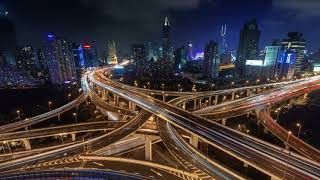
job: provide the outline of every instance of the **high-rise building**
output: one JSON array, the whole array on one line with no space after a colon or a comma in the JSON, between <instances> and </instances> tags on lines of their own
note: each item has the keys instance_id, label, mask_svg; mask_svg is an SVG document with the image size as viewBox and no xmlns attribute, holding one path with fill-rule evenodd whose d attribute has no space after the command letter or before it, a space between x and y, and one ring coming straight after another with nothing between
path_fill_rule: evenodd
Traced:
<instances>
[{"instance_id":1,"label":"high-rise building","mask_svg":"<svg viewBox=\"0 0 320 180\"><path fill-rule=\"evenodd\" d=\"M204 70L204 75L207 77L215 78L219 76L219 69L220 61L219 54L218 43L214 42L215 41L211 41L205 46L203 66Z\"/></svg>"},{"instance_id":2,"label":"high-rise building","mask_svg":"<svg viewBox=\"0 0 320 180\"><path fill-rule=\"evenodd\" d=\"M42 49L38 49L37 53L38 65L38 74L39 72L38 76L48 81L49 79L49 75L48 64L45 53Z\"/></svg>"},{"instance_id":3,"label":"high-rise building","mask_svg":"<svg viewBox=\"0 0 320 180\"><path fill-rule=\"evenodd\" d=\"M98 59L97 51L91 44L85 43L86 44L81 44L78 49L79 53L80 66L84 68L94 67L98 67L99 66Z\"/></svg>"},{"instance_id":4,"label":"high-rise building","mask_svg":"<svg viewBox=\"0 0 320 180\"><path fill-rule=\"evenodd\" d=\"M185 47L181 47L181 48L176 49L174 55L175 65L175 69L179 71L180 70L186 65L187 61L187 60L189 53L186 52L186 48Z\"/></svg>"},{"instance_id":5,"label":"high-rise building","mask_svg":"<svg viewBox=\"0 0 320 180\"><path fill-rule=\"evenodd\" d=\"M168 18L166 16L164 23L162 27L162 57L164 61L173 61L173 48L171 40L171 26Z\"/></svg>"},{"instance_id":6,"label":"high-rise building","mask_svg":"<svg viewBox=\"0 0 320 180\"><path fill-rule=\"evenodd\" d=\"M291 79L294 77L295 67L296 62L298 55L295 53L297 52L284 51L286 52L282 52L279 63L277 64L279 64L277 69L278 69L277 77L282 78Z\"/></svg>"},{"instance_id":7,"label":"high-rise building","mask_svg":"<svg viewBox=\"0 0 320 180\"><path fill-rule=\"evenodd\" d=\"M1 60L0 64L15 65L16 63L15 59L16 47L16 36L14 24L12 22L8 17L8 12L0 10L0 62Z\"/></svg>"},{"instance_id":8,"label":"high-rise building","mask_svg":"<svg viewBox=\"0 0 320 180\"><path fill-rule=\"evenodd\" d=\"M139 76L143 76L143 75L147 69L146 65L145 67L147 61L146 59L146 55L145 46L142 44L135 44L133 45L132 46L132 55L134 62L136 70L136 75Z\"/></svg>"},{"instance_id":9,"label":"high-rise building","mask_svg":"<svg viewBox=\"0 0 320 180\"><path fill-rule=\"evenodd\" d=\"M148 42L147 45L147 49L148 47L147 52L148 56L147 57L147 61L150 61L151 59L155 61L157 61L159 52L158 48L157 48L155 43L153 42Z\"/></svg>"},{"instance_id":10,"label":"high-rise building","mask_svg":"<svg viewBox=\"0 0 320 180\"><path fill-rule=\"evenodd\" d=\"M294 74L297 75L301 75L306 65L305 57L306 51L306 42L303 38L303 34L298 32L289 32L288 34L288 38L283 40L282 43L284 50L288 52L293 52L297 55L296 60L294 67Z\"/></svg>"},{"instance_id":11,"label":"high-rise building","mask_svg":"<svg viewBox=\"0 0 320 180\"><path fill-rule=\"evenodd\" d=\"M80 63L80 45L76 44L77 43L72 43L73 54L75 65L76 70L76 74L78 79L81 78L81 71L82 67Z\"/></svg>"},{"instance_id":12,"label":"high-rise building","mask_svg":"<svg viewBox=\"0 0 320 180\"><path fill-rule=\"evenodd\" d=\"M263 67L262 78L263 80L272 79L276 76L276 74L278 63L280 59L282 51L282 47L280 46L266 46L265 51L265 55Z\"/></svg>"},{"instance_id":13,"label":"high-rise building","mask_svg":"<svg viewBox=\"0 0 320 180\"><path fill-rule=\"evenodd\" d=\"M236 67L237 75L242 78L246 76L245 70L246 66L246 61L249 60L254 60L258 59L259 53L259 44L260 34L261 34L257 24L256 20L251 20L245 24L240 34L240 40L237 54Z\"/></svg>"},{"instance_id":14,"label":"high-rise building","mask_svg":"<svg viewBox=\"0 0 320 180\"><path fill-rule=\"evenodd\" d=\"M73 55L73 51L72 44L67 42L65 39L57 37L53 34L49 34L48 39L46 51L46 58L47 58L50 77L51 84L60 85L65 83L69 83L76 80L76 71L74 59Z\"/></svg>"},{"instance_id":15,"label":"high-rise building","mask_svg":"<svg viewBox=\"0 0 320 180\"><path fill-rule=\"evenodd\" d=\"M227 27L226 23L223 27L222 25L221 34L221 45L220 52L223 53L227 50L227 43L226 39L227 31Z\"/></svg>"},{"instance_id":16,"label":"high-rise building","mask_svg":"<svg viewBox=\"0 0 320 180\"><path fill-rule=\"evenodd\" d=\"M186 46L187 60L190 61L194 60L193 45L190 41Z\"/></svg>"},{"instance_id":17,"label":"high-rise building","mask_svg":"<svg viewBox=\"0 0 320 180\"><path fill-rule=\"evenodd\" d=\"M172 78L172 74L174 73L174 61L173 48L171 40L171 25L167 17L166 17L164 22L162 26L162 45L159 49L159 55L156 66L155 66L154 70L156 71L153 73L158 75L155 78L161 81L164 81L170 78Z\"/></svg>"},{"instance_id":18,"label":"high-rise building","mask_svg":"<svg viewBox=\"0 0 320 180\"><path fill-rule=\"evenodd\" d=\"M16 55L16 65L18 69L27 71L28 73L34 77L38 76L37 75L36 59L34 55L33 48L30 46L24 46L26 47L17 48Z\"/></svg>"},{"instance_id":19,"label":"high-rise building","mask_svg":"<svg viewBox=\"0 0 320 180\"><path fill-rule=\"evenodd\" d=\"M116 46L114 41L110 41L108 44L108 63L111 64L118 64L118 60L117 55Z\"/></svg>"}]
</instances>

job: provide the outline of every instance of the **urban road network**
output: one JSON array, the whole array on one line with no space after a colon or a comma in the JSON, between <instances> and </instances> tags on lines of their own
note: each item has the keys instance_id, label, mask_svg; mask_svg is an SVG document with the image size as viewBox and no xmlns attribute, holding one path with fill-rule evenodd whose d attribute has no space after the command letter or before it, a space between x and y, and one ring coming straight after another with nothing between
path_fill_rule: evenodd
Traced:
<instances>
[{"instance_id":1,"label":"urban road network","mask_svg":"<svg viewBox=\"0 0 320 180\"><path fill-rule=\"evenodd\" d=\"M108 67L86 72L82 77L82 87L80 91L80 96L71 102L61 107L35 117L0 127L0 140L4 145L9 142L20 141L24 142L25 150L20 152L4 152L0 157L0 167L1 179L19 178L23 176L38 177L44 176L57 177L58 174L68 176L72 174L80 177L100 177L105 175L130 179L247 179L244 175L209 157L198 149L199 141L204 142L243 162L244 167L250 166L267 175L272 179L320 179L320 151L304 142L279 125L270 115L270 109L275 106L291 99L303 96L307 93L320 88L320 75L293 81L206 92L180 92L149 90L125 85L108 78L114 67ZM111 116L114 120L91 122L28 130L27 127L61 115L70 110L89 100L105 115ZM283 141L286 148L282 148L263 141L225 126L227 119L245 114L254 114L262 125L270 132ZM170 164L156 163L152 161L153 144L161 140L180 166L174 166ZM71 136L72 141L61 145L54 145L33 150L30 140L45 137L60 136ZM112 156L124 152L129 152L144 147L145 161L128 158L122 158ZM97 136L91 137L83 137L83 132L99 132ZM297 153L290 151L288 147L294 149Z\"/></svg>"}]
</instances>

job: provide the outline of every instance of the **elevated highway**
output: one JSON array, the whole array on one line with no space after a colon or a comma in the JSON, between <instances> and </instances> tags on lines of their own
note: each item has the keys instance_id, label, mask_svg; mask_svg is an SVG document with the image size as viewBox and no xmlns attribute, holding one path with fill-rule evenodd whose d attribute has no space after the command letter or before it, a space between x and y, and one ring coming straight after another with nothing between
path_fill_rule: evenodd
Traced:
<instances>
[{"instance_id":1,"label":"elevated highway","mask_svg":"<svg viewBox=\"0 0 320 180\"><path fill-rule=\"evenodd\" d=\"M0 132L3 133L11 132L20 129L22 129L29 126L39 123L54 117L59 116L63 113L69 110L78 106L87 99L88 95L88 89L86 89L86 86L82 85L82 90L81 95L74 100L69 103L65 105L48 112L40 115L23 120L17 122L2 126L0 126ZM82 82L84 82L83 80L82 78ZM85 77L86 76L82 77L85 78Z\"/></svg>"},{"instance_id":2,"label":"elevated highway","mask_svg":"<svg viewBox=\"0 0 320 180\"><path fill-rule=\"evenodd\" d=\"M149 96L143 96L124 88L115 87L112 85L108 84L107 80L102 79L97 72L96 76L90 73L89 78L90 82L122 97L123 98L136 104L142 108L151 112L161 118L179 127L200 137L212 145L243 161L276 179L281 177L285 174L288 179L299 179L308 177L315 178L319 178L319 164L307 162L303 157L289 155L282 150L282 149L232 130L217 124L218 123L212 123L200 117L160 101L156 100Z\"/></svg>"}]
</instances>

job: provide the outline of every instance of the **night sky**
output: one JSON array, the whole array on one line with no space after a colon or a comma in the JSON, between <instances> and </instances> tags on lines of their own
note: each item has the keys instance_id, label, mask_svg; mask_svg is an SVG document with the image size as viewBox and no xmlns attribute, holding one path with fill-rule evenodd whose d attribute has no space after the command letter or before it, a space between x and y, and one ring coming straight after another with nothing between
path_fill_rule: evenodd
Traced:
<instances>
[{"instance_id":1,"label":"night sky","mask_svg":"<svg viewBox=\"0 0 320 180\"><path fill-rule=\"evenodd\" d=\"M320 46L320 26L319 22L320 14L320 0L0 0L0 8L9 11L9 15L15 22L17 31L19 44L29 44L39 47L45 42L48 32L53 32L58 35L66 37L69 40L75 42L92 42L101 50L104 48L109 40L115 40L122 50L122 52L127 52L130 44L135 43L143 43L152 40L159 42L160 36L162 19L166 16L170 17L173 28L173 39L176 46L179 46L189 41L193 42L197 50L201 50L209 39L218 40L220 31L222 24L227 24L228 28L227 36L229 47L235 50L238 44L239 32L244 22L253 18L257 19L262 33L260 47L270 44L272 40L276 38L280 39L285 38L288 31L299 31L303 33L308 44L309 51L317 50Z\"/></svg>"}]
</instances>

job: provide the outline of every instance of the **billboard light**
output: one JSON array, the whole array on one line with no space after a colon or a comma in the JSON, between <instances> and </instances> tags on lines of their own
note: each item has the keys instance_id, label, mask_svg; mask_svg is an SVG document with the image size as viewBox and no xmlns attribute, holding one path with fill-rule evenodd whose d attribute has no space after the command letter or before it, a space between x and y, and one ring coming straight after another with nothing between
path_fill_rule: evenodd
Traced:
<instances>
[{"instance_id":1,"label":"billboard light","mask_svg":"<svg viewBox=\"0 0 320 180\"><path fill-rule=\"evenodd\" d=\"M255 66L263 66L263 60L246 60L246 65Z\"/></svg>"}]
</instances>

